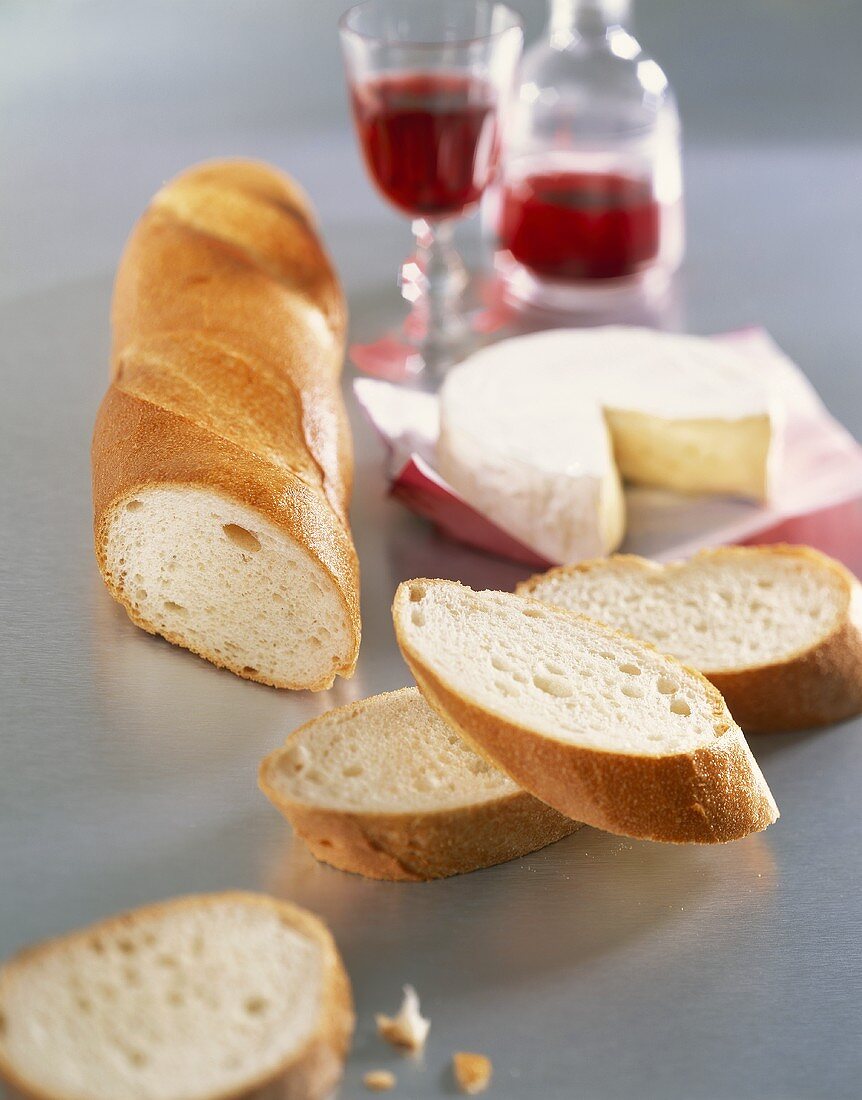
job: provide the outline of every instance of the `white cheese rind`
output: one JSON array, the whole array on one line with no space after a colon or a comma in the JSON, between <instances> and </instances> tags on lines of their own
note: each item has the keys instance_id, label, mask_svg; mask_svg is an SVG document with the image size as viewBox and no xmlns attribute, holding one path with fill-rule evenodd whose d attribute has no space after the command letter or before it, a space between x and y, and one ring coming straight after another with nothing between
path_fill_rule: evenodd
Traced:
<instances>
[{"instance_id":1,"label":"white cheese rind","mask_svg":"<svg viewBox=\"0 0 862 1100\"><path fill-rule=\"evenodd\" d=\"M468 502L551 561L573 561L609 552L619 545L625 529L620 477L658 487L697 492L720 492L763 500L768 492L769 456L774 432L769 397L757 380L750 377L749 363L730 348L699 337L672 335L644 329L613 327L588 330L555 330L507 340L480 351L450 373L442 390L438 460L441 473Z\"/></svg>"}]
</instances>

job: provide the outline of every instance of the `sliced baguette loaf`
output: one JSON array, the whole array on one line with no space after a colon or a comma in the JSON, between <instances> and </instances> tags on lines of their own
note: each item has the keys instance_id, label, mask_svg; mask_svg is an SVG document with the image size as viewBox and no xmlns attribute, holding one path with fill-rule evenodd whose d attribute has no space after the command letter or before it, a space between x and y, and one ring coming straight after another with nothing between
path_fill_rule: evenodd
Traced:
<instances>
[{"instance_id":1,"label":"sliced baguette loaf","mask_svg":"<svg viewBox=\"0 0 862 1100\"><path fill-rule=\"evenodd\" d=\"M416 688L407 688L337 708L305 724L261 763L260 786L317 858L341 869L380 879L424 881L470 871L524 855L574 832L580 825L518 788L508 776L475 752L430 708Z\"/></svg>"},{"instance_id":2,"label":"sliced baguette loaf","mask_svg":"<svg viewBox=\"0 0 862 1100\"><path fill-rule=\"evenodd\" d=\"M509 593L475 592L450 580L415 580L400 584L392 609L400 647L426 699L475 746L527 790L569 816L614 833L663 841L708 843L730 841L765 828L779 816L775 802L738 726L734 723L718 691L700 675L638 641L584 617Z\"/></svg>"},{"instance_id":3,"label":"sliced baguette loaf","mask_svg":"<svg viewBox=\"0 0 862 1100\"><path fill-rule=\"evenodd\" d=\"M104 581L135 624L244 677L282 688L321 690L354 671L360 639L358 563L347 519L353 469L349 428L339 383L346 317L343 295L317 234L309 202L292 179L266 165L244 161L221 161L195 166L160 190L132 232L118 271L112 307L113 344L111 382L97 416L92 448L95 550Z\"/></svg>"},{"instance_id":4,"label":"sliced baguette loaf","mask_svg":"<svg viewBox=\"0 0 862 1100\"><path fill-rule=\"evenodd\" d=\"M806 547L766 546L762 547L731 547L702 551L689 561L661 566L636 556L622 555L552 570L518 585L518 593L590 616L647 641L699 670L721 691L735 720L748 732L802 729L837 721L862 711L862 589L854 576L832 558Z\"/></svg>"},{"instance_id":5,"label":"sliced baguette loaf","mask_svg":"<svg viewBox=\"0 0 862 1100\"><path fill-rule=\"evenodd\" d=\"M354 1025L350 986L332 937L321 921L297 907L261 895L226 893L182 898L142 908L19 952L0 969L0 1075L25 1096L49 1100L256 1100L277 1096L292 1100L324 1100L340 1077Z\"/></svg>"}]
</instances>

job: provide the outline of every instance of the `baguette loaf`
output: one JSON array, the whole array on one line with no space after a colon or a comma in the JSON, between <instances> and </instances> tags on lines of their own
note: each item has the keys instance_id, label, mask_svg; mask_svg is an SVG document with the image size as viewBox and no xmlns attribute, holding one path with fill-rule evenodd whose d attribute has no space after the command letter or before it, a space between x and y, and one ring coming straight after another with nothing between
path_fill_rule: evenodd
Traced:
<instances>
[{"instance_id":1,"label":"baguette loaf","mask_svg":"<svg viewBox=\"0 0 862 1100\"><path fill-rule=\"evenodd\" d=\"M0 1073L22 1096L47 1100L325 1100L340 1077L354 1027L350 985L331 935L320 920L299 908L259 894L227 893L183 898L141 908L22 951L0 968Z\"/></svg>"},{"instance_id":2,"label":"baguette loaf","mask_svg":"<svg viewBox=\"0 0 862 1100\"><path fill-rule=\"evenodd\" d=\"M463 873L524 855L574 832L580 825L518 788L510 778L475 752L428 706L416 688L407 688L335 709L305 724L261 763L260 786L317 858L340 869L379 879L419 881Z\"/></svg>"},{"instance_id":3,"label":"baguette loaf","mask_svg":"<svg viewBox=\"0 0 862 1100\"><path fill-rule=\"evenodd\" d=\"M700 671L721 691L735 720L748 732L804 729L837 721L862 712L862 586L844 567L826 555L806 547L766 546L762 547L730 547L701 551L692 560L663 566L635 556L621 555L552 570L518 585L518 593L584 614L639 637Z\"/></svg>"},{"instance_id":4,"label":"baguette loaf","mask_svg":"<svg viewBox=\"0 0 862 1100\"><path fill-rule=\"evenodd\" d=\"M98 413L92 449L96 554L105 582L136 624L245 677L279 687L321 689L353 671L359 646L358 564L346 516L352 481L351 442L339 385L346 311L338 282L316 235L308 201L289 178L259 163L230 161L198 165L158 192L129 239L118 273L113 300L112 381Z\"/></svg>"},{"instance_id":5,"label":"baguette loaf","mask_svg":"<svg viewBox=\"0 0 862 1100\"><path fill-rule=\"evenodd\" d=\"M659 841L711 843L730 841L767 827L779 816L775 802L741 732L716 689L700 675L638 641L584 617L508 593L477 592L451 581L415 580L400 584L392 609L399 645L426 699L477 748L526 789L566 815L613 833Z\"/></svg>"}]
</instances>

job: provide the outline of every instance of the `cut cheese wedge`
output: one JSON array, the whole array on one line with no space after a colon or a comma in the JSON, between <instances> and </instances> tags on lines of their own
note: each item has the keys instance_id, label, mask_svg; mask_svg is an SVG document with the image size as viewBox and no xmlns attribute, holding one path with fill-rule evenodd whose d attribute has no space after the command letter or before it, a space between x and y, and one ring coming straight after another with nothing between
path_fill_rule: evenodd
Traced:
<instances>
[{"instance_id":1,"label":"cut cheese wedge","mask_svg":"<svg viewBox=\"0 0 862 1100\"><path fill-rule=\"evenodd\" d=\"M511 534L553 562L570 562L607 553L620 544L626 526L621 480L685 492L730 494L760 500L768 495L776 416L768 394L752 374L748 363L732 348L707 339L625 327L609 327L587 330L554 330L506 340L481 351L450 372L441 391L438 460L441 473L465 500Z\"/></svg>"},{"instance_id":2,"label":"cut cheese wedge","mask_svg":"<svg viewBox=\"0 0 862 1100\"><path fill-rule=\"evenodd\" d=\"M399 645L427 701L474 746L526 789L566 815L614 833L662 841L714 843L733 840L765 828L779 816L775 802L743 736L717 690L699 674L638 641L590 619L522 597L500 592L477 592L448 580L414 580L400 584L392 611Z\"/></svg>"},{"instance_id":3,"label":"cut cheese wedge","mask_svg":"<svg viewBox=\"0 0 862 1100\"><path fill-rule=\"evenodd\" d=\"M443 877L482 868L532 852L575 831L579 825L519 788L507 775L470 748L457 733L430 708L416 688L406 688L338 708L308 722L263 761L260 771L261 788L319 860L371 878L414 881Z\"/></svg>"},{"instance_id":4,"label":"cut cheese wedge","mask_svg":"<svg viewBox=\"0 0 862 1100\"><path fill-rule=\"evenodd\" d=\"M552 570L518 585L518 593L592 617L638 637L699 670L721 691L735 720L747 731L796 730L838 721L862 711L862 586L842 565L825 555L804 546L724 547L703 551L689 561L662 566L636 556L621 555Z\"/></svg>"}]
</instances>

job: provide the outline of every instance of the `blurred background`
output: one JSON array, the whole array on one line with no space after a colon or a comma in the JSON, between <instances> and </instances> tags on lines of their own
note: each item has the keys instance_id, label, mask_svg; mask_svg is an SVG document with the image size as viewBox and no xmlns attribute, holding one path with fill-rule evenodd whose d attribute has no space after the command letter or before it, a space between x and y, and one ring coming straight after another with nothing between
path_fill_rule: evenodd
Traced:
<instances>
[{"instance_id":1,"label":"blurred background","mask_svg":"<svg viewBox=\"0 0 862 1100\"><path fill-rule=\"evenodd\" d=\"M147 0L4 0L0 7L3 247L0 257L0 295L14 296L68 279L111 273L131 223L162 180L199 158L233 153L268 158L295 174L310 191L350 294L356 323L378 324L378 315L362 307L367 296L397 309L392 273L409 246L408 225L374 194L358 157L348 113L335 24L345 0ZM684 127L689 248L683 276L684 327L701 332L762 323L810 374L831 408L841 412L852 397L859 333L857 255L862 236L862 65L862 5L856 0L634 0L634 29L647 51L659 60L677 90ZM516 0L530 39L539 33L546 16L544 0ZM468 257L478 228L475 220L458 230Z\"/></svg>"}]
</instances>

